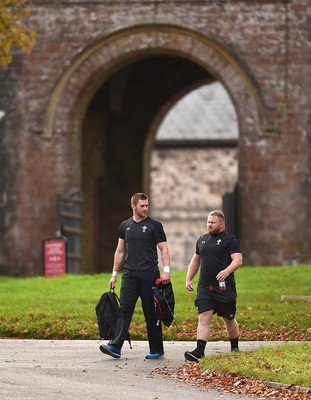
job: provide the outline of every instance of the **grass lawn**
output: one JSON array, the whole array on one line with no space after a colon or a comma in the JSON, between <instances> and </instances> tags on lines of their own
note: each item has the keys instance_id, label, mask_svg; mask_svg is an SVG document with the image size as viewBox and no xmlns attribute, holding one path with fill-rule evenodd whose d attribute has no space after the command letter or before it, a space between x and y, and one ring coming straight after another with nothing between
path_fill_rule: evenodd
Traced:
<instances>
[{"instance_id":1,"label":"grass lawn","mask_svg":"<svg viewBox=\"0 0 311 400\"><path fill-rule=\"evenodd\" d=\"M252 352L224 353L213 355L206 357L201 361L201 365L204 370L216 370L223 373L236 373L245 376L259 378L266 381L281 382L288 385L294 384L298 386L311 387L311 372L310 368L311 358L311 342L300 342L296 344L287 343L281 346L261 347Z\"/></svg>"},{"instance_id":2,"label":"grass lawn","mask_svg":"<svg viewBox=\"0 0 311 400\"><path fill-rule=\"evenodd\" d=\"M297 295L311 296L311 265L284 267L243 267L235 273L238 292L237 313L236 317L239 323L241 340L295 340L302 341L302 350L285 347L279 350L262 349L263 354L258 355L259 361L255 359L256 350L252 356L243 353L235 355L227 354L219 355L226 358L230 371L235 365L245 369L253 376L271 373L271 380L287 382L285 376L290 377L289 382L301 385L310 385L310 376L306 371L310 368L304 367L304 362L310 363L310 344L305 342L311 340L311 317L310 300L282 301L281 295ZM110 272L96 275L65 275L52 278L40 277L26 278L0 277L0 337L47 339L97 339L98 331L95 312L95 306L102 293L108 290ZM176 302L175 315L179 329L172 327L164 329L164 340L196 340L197 313L194 307L195 292L189 293L185 288L186 270L171 272ZM146 340L146 331L140 303L138 302L130 329L132 340ZM226 334L222 320L214 315L211 330L211 340L227 340ZM217 358L214 366L226 365ZM297 371L299 367L307 380L304 380ZM117 293L119 292L120 278L117 283ZM208 361L209 369L212 365Z\"/></svg>"}]
</instances>

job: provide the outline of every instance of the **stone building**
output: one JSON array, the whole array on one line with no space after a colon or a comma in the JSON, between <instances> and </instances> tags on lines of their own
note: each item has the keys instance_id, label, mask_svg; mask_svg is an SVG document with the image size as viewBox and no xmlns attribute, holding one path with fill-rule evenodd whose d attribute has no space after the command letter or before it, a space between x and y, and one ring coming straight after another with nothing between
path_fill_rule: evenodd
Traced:
<instances>
[{"instance_id":1,"label":"stone building","mask_svg":"<svg viewBox=\"0 0 311 400\"><path fill-rule=\"evenodd\" d=\"M120 221L130 215L129 198L133 192L150 190L151 158L157 133L166 115L178 101L196 89L217 82L225 88L235 109L238 129L237 153L238 169L235 224L243 250L245 265L276 265L311 262L311 156L311 122L310 99L311 61L311 4L309 0L198 0L194 1L174 0L115 1L109 0L32 0L29 24L38 31L37 43L30 57L17 54L9 68L0 72L0 108L2 115L0 122L0 273L14 275L34 275L43 273L41 241L66 225L66 218L78 210L71 226L70 234L79 236L75 256L80 265L71 272L98 272L111 269L113 252L116 244L116 230ZM60 196L71 199L59 212ZM189 209L194 210L194 194L189 191ZM200 156L194 157L204 160L206 148L202 146ZM193 172L199 168L192 158Z\"/></svg>"},{"instance_id":2,"label":"stone building","mask_svg":"<svg viewBox=\"0 0 311 400\"><path fill-rule=\"evenodd\" d=\"M235 198L229 195L234 192L238 179L238 155L237 151L238 133L237 118L234 107L224 87L218 82L199 87L182 98L168 113L159 127L151 159L150 191L151 195L152 215L164 223L170 247L172 265L176 268L186 268L193 254L196 238L201 234L206 232L206 220L209 211L226 207L224 200L228 195L233 203ZM236 227L227 223L234 208L228 211L226 229L237 234Z\"/></svg>"}]
</instances>

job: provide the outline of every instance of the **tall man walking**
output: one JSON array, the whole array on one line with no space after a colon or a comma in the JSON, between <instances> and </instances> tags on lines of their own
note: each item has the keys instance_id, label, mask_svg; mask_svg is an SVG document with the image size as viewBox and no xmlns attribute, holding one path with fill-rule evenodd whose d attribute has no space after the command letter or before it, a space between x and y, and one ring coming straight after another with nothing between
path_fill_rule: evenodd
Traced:
<instances>
[{"instance_id":1,"label":"tall man walking","mask_svg":"<svg viewBox=\"0 0 311 400\"><path fill-rule=\"evenodd\" d=\"M100 351L115 358L121 358L121 350L128 331L138 297L141 298L144 315L146 321L149 347L149 352L145 359L158 359L164 355L162 332L162 325L157 323L153 298L153 289L155 282L160 276L157 248L160 250L163 267L163 283L170 283L170 256L166 236L162 224L148 216L148 209L149 205L148 198L144 193L135 193L131 199L132 217L122 222L118 229L119 238L114 257L112 276L109 284L110 288L114 288L117 280L117 274L123 270L120 292L120 312L117 321L115 335L109 343L100 345Z\"/></svg>"},{"instance_id":2,"label":"tall man walking","mask_svg":"<svg viewBox=\"0 0 311 400\"><path fill-rule=\"evenodd\" d=\"M199 318L197 330L197 347L192 351L185 352L185 358L189 361L198 362L204 355L205 347L210 335L210 325L212 317L214 313L222 317L226 326L227 333L231 343L231 351L238 350L239 332L238 322L235 319L237 294L234 273L242 264L242 255L238 241L236 237L225 232L225 215L220 211L212 211L209 215L207 221L208 234L201 235L196 243L196 249L189 266L186 278L186 287L188 291L194 291L192 280L200 268L200 274L195 305L199 314Z\"/></svg>"}]
</instances>

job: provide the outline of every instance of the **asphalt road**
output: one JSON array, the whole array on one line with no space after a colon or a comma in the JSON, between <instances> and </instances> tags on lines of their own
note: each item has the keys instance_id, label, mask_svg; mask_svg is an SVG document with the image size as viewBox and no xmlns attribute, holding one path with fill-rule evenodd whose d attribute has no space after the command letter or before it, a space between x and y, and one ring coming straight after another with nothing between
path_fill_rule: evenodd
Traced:
<instances>
[{"instance_id":1,"label":"asphalt road","mask_svg":"<svg viewBox=\"0 0 311 400\"><path fill-rule=\"evenodd\" d=\"M185 363L183 353L188 350L193 350L195 342L165 342L165 357L160 360L145 360L144 356L148 351L148 343L144 341L133 341L131 350L127 342L123 346L121 359L114 359L100 352L99 347L100 341L88 340L59 340L55 341L45 340L19 340L1 339L0 344L0 400L103 400L107 399L160 400L168 399L223 400L251 399L251 397L225 393L197 387L190 384L182 383L156 373L153 370L162 366L179 366ZM229 350L229 342L209 342L207 348L206 354ZM277 344L282 342L240 342L240 350L250 350L259 346Z\"/></svg>"}]
</instances>

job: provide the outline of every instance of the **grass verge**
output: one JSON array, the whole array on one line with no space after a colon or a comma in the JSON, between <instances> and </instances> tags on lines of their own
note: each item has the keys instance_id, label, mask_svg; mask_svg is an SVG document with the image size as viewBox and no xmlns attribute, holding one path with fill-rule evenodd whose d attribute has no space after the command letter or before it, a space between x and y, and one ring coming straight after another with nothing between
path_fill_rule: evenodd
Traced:
<instances>
[{"instance_id":1,"label":"grass verge","mask_svg":"<svg viewBox=\"0 0 311 400\"><path fill-rule=\"evenodd\" d=\"M214 370L224 373L234 373L245 376L259 378L265 381L276 382L281 382L288 385L294 384L298 386L311 387L311 372L310 368L311 356L311 342L301 342L297 344L292 344L288 343L278 346L261 347L251 352L225 353L214 355L210 355L206 357L201 361L202 370Z\"/></svg>"},{"instance_id":2,"label":"grass verge","mask_svg":"<svg viewBox=\"0 0 311 400\"><path fill-rule=\"evenodd\" d=\"M239 323L241 340L267 340L302 341L301 346L293 348L288 344L279 348L263 348L250 353L243 353L236 354L226 353L215 356L215 369L227 365L228 370L279 382L305 386L310 386L310 375L309 371L310 355L311 323L310 299L281 301L281 295L311 296L311 264L292 267L244 267L235 272L238 290L237 319ZM53 278L40 277L26 278L0 277L0 337L46 339L98 339L98 330L95 313L95 306L102 293L108 290L110 272L96 275L64 275ZM172 279L176 301L175 316L179 327L178 332L174 327L164 328L164 340L195 340L197 324L197 313L194 307L195 291L190 293L185 288L186 270L172 272ZM144 319L140 303L138 302L130 329L132 340L146 340L146 333ZM221 318L214 316L211 327L211 340L228 340ZM213 356L209 356L206 361L206 368L211 368ZM117 292L120 282L119 278Z\"/></svg>"}]
</instances>

